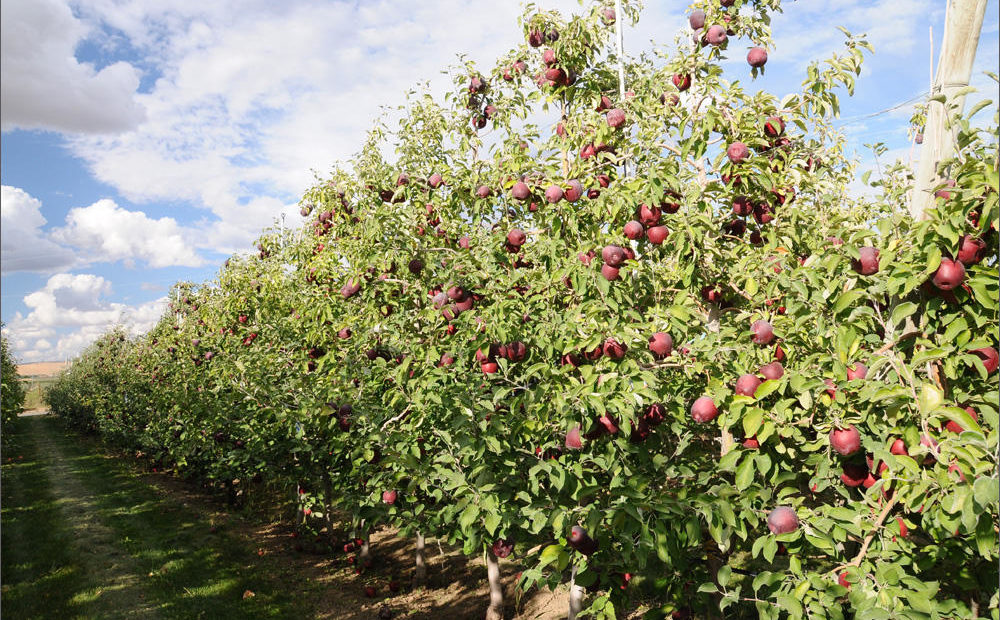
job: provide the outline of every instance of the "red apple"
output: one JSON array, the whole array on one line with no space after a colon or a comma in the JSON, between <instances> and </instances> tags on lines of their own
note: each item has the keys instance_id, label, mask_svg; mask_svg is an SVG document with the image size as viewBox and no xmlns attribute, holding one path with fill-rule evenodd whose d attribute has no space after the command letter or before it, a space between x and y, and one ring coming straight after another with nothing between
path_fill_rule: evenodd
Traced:
<instances>
[{"instance_id":1,"label":"red apple","mask_svg":"<svg viewBox=\"0 0 1000 620\"><path fill-rule=\"evenodd\" d=\"M752 397L761 383L760 379L756 375L748 374L744 374L737 379L734 392L738 395L748 396Z\"/></svg>"},{"instance_id":2,"label":"red apple","mask_svg":"<svg viewBox=\"0 0 1000 620\"><path fill-rule=\"evenodd\" d=\"M547 201L552 204L558 203L564 196L564 191L560 186L553 184L548 187L545 192L545 196Z\"/></svg>"},{"instance_id":3,"label":"red apple","mask_svg":"<svg viewBox=\"0 0 1000 620\"><path fill-rule=\"evenodd\" d=\"M672 82L677 89L682 92L688 90L691 85L691 76L688 74L675 74L672 78Z\"/></svg>"},{"instance_id":4,"label":"red apple","mask_svg":"<svg viewBox=\"0 0 1000 620\"><path fill-rule=\"evenodd\" d=\"M565 440L565 447L572 449L582 449L582 441L580 431L581 430L579 424L568 431Z\"/></svg>"},{"instance_id":5,"label":"red apple","mask_svg":"<svg viewBox=\"0 0 1000 620\"><path fill-rule=\"evenodd\" d=\"M514 228L506 236L507 243L514 248L520 248L526 241L526 235L521 229Z\"/></svg>"},{"instance_id":6,"label":"red apple","mask_svg":"<svg viewBox=\"0 0 1000 620\"><path fill-rule=\"evenodd\" d=\"M739 164L746 160L749 156L749 149L746 144L739 142L734 142L727 147L726 154L730 161L734 164Z\"/></svg>"},{"instance_id":7,"label":"red apple","mask_svg":"<svg viewBox=\"0 0 1000 620\"><path fill-rule=\"evenodd\" d=\"M716 417L718 413L717 408L712 398L705 396L695 399L690 411L692 418L697 422L702 423L710 421Z\"/></svg>"},{"instance_id":8,"label":"red apple","mask_svg":"<svg viewBox=\"0 0 1000 620\"><path fill-rule=\"evenodd\" d=\"M869 470L866 466L847 463L843 467L843 472L840 478L844 484L849 487L857 487L862 486L869 475Z\"/></svg>"},{"instance_id":9,"label":"red apple","mask_svg":"<svg viewBox=\"0 0 1000 620\"><path fill-rule=\"evenodd\" d=\"M846 375L848 380L858 380L866 378L868 370L866 366L863 363L857 362L846 368Z\"/></svg>"},{"instance_id":10,"label":"red apple","mask_svg":"<svg viewBox=\"0 0 1000 620\"><path fill-rule=\"evenodd\" d=\"M996 349L991 347L983 347L972 351L972 353L980 357L984 366L989 374L996 372L1000 363L1000 355Z\"/></svg>"},{"instance_id":11,"label":"red apple","mask_svg":"<svg viewBox=\"0 0 1000 620\"><path fill-rule=\"evenodd\" d=\"M655 332L649 339L649 348L657 359L663 359L671 354L673 346L673 342L672 338L669 334L662 332Z\"/></svg>"},{"instance_id":12,"label":"red apple","mask_svg":"<svg viewBox=\"0 0 1000 620\"><path fill-rule=\"evenodd\" d=\"M638 211L638 217L641 224L647 227L658 225L661 218L661 212L658 206L649 206L645 204L641 204Z\"/></svg>"},{"instance_id":13,"label":"red apple","mask_svg":"<svg viewBox=\"0 0 1000 620\"><path fill-rule=\"evenodd\" d=\"M933 284L938 288L945 291L949 291L959 286L965 280L966 272L965 268L962 262L953 260L946 257L942 257L939 266L932 279Z\"/></svg>"},{"instance_id":14,"label":"red apple","mask_svg":"<svg viewBox=\"0 0 1000 620\"><path fill-rule=\"evenodd\" d=\"M624 124L626 119L624 111L619 108L614 108L607 113L606 121L610 128L616 129Z\"/></svg>"},{"instance_id":15,"label":"red apple","mask_svg":"<svg viewBox=\"0 0 1000 620\"><path fill-rule=\"evenodd\" d=\"M617 268L625 261L625 253L621 247L614 245L607 245L602 251L602 259L609 266Z\"/></svg>"},{"instance_id":16,"label":"red apple","mask_svg":"<svg viewBox=\"0 0 1000 620\"><path fill-rule=\"evenodd\" d=\"M753 206L749 198L742 195L738 195L733 198L732 207L733 213L740 216L745 216L750 215L753 211Z\"/></svg>"},{"instance_id":17,"label":"red apple","mask_svg":"<svg viewBox=\"0 0 1000 620\"><path fill-rule=\"evenodd\" d=\"M530 195L530 189L528 185L522 181L519 181L514 184L511 191L512 197L518 200L523 200L527 199Z\"/></svg>"},{"instance_id":18,"label":"red apple","mask_svg":"<svg viewBox=\"0 0 1000 620\"><path fill-rule=\"evenodd\" d=\"M664 226L658 225L649 228L646 232L647 238L649 242L655 245L660 245L665 241L669 233L668 229Z\"/></svg>"},{"instance_id":19,"label":"red apple","mask_svg":"<svg viewBox=\"0 0 1000 620\"><path fill-rule=\"evenodd\" d=\"M978 264L985 257L986 245L981 239L968 235L964 235L960 241L960 248L956 258L965 265L971 265Z\"/></svg>"},{"instance_id":20,"label":"red apple","mask_svg":"<svg viewBox=\"0 0 1000 620\"><path fill-rule=\"evenodd\" d=\"M564 192L563 197L569 202L575 202L581 198L584 192L583 187L579 180L574 179L574 180L569 181L568 186Z\"/></svg>"},{"instance_id":21,"label":"red apple","mask_svg":"<svg viewBox=\"0 0 1000 620\"><path fill-rule=\"evenodd\" d=\"M569 546L587 556L591 555L598 550L598 543L592 539L584 528L580 526L574 526L571 531L567 539Z\"/></svg>"},{"instance_id":22,"label":"red apple","mask_svg":"<svg viewBox=\"0 0 1000 620\"><path fill-rule=\"evenodd\" d=\"M774 361L764 365L760 369L760 374L767 380L778 380L783 376L784 372L783 366L780 362Z\"/></svg>"},{"instance_id":23,"label":"red apple","mask_svg":"<svg viewBox=\"0 0 1000 620\"><path fill-rule=\"evenodd\" d=\"M701 9L697 9L689 15L689 24L692 30L698 30L704 27L706 16L705 12Z\"/></svg>"},{"instance_id":24,"label":"red apple","mask_svg":"<svg viewBox=\"0 0 1000 620\"><path fill-rule=\"evenodd\" d=\"M705 38L708 43L714 46L719 46L726 42L727 38L726 29L722 26L717 24L709 27L706 32Z\"/></svg>"},{"instance_id":25,"label":"red apple","mask_svg":"<svg viewBox=\"0 0 1000 620\"><path fill-rule=\"evenodd\" d=\"M768 137L775 138L779 136L784 132L785 126L785 122L780 116L769 116L765 122L764 131Z\"/></svg>"},{"instance_id":26,"label":"red apple","mask_svg":"<svg viewBox=\"0 0 1000 620\"><path fill-rule=\"evenodd\" d=\"M903 455L908 456L908 451L905 443L902 438L896 438L891 444L890 449L890 453L894 455Z\"/></svg>"},{"instance_id":27,"label":"red apple","mask_svg":"<svg viewBox=\"0 0 1000 620\"><path fill-rule=\"evenodd\" d=\"M382 493L382 500L385 504L389 505L393 505L396 500L398 495L396 490L387 490Z\"/></svg>"},{"instance_id":28,"label":"red apple","mask_svg":"<svg viewBox=\"0 0 1000 620\"><path fill-rule=\"evenodd\" d=\"M753 437L749 437L745 439L742 443L743 447L749 449L759 449L760 445L759 440L754 435Z\"/></svg>"},{"instance_id":29,"label":"red apple","mask_svg":"<svg viewBox=\"0 0 1000 620\"><path fill-rule=\"evenodd\" d=\"M601 273L604 278L609 281L614 281L619 279L619 275L620 271L618 267L613 267L607 264L603 264L601 268Z\"/></svg>"},{"instance_id":30,"label":"red apple","mask_svg":"<svg viewBox=\"0 0 1000 620\"><path fill-rule=\"evenodd\" d=\"M957 434L962 433L965 429L953 420L949 420L945 426L945 429ZM966 406L965 410L974 421L978 422L979 419L976 410L970 406Z\"/></svg>"},{"instance_id":31,"label":"red apple","mask_svg":"<svg viewBox=\"0 0 1000 620\"><path fill-rule=\"evenodd\" d=\"M752 322L751 331L753 334L752 341L756 344L765 345L771 343L774 337L774 332L773 327L768 321L760 320Z\"/></svg>"},{"instance_id":32,"label":"red apple","mask_svg":"<svg viewBox=\"0 0 1000 620\"><path fill-rule=\"evenodd\" d=\"M767 518L767 524L770 531L775 535L779 535L793 532L799 528L799 522L796 513L791 507L780 506L773 509L769 514Z\"/></svg>"},{"instance_id":33,"label":"red apple","mask_svg":"<svg viewBox=\"0 0 1000 620\"><path fill-rule=\"evenodd\" d=\"M842 429L836 429L832 430L829 437L831 446L835 451L844 456L848 456L857 452L861 448L860 432L852 425Z\"/></svg>"},{"instance_id":34,"label":"red apple","mask_svg":"<svg viewBox=\"0 0 1000 620\"><path fill-rule=\"evenodd\" d=\"M644 235L644 227L640 222L633 220L625 225L623 233L629 240L640 240Z\"/></svg>"},{"instance_id":35,"label":"red apple","mask_svg":"<svg viewBox=\"0 0 1000 620\"><path fill-rule=\"evenodd\" d=\"M613 338L607 338L603 344L602 351L605 356L613 360L619 360L623 358L627 350L627 346Z\"/></svg>"},{"instance_id":36,"label":"red apple","mask_svg":"<svg viewBox=\"0 0 1000 620\"><path fill-rule=\"evenodd\" d=\"M501 559L506 558L510 555L514 547L514 542L506 539L496 539L491 547L492 551L496 557Z\"/></svg>"},{"instance_id":37,"label":"red apple","mask_svg":"<svg viewBox=\"0 0 1000 620\"><path fill-rule=\"evenodd\" d=\"M374 586L366 586L364 589L365 596L369 598L375 598L377 591Z\"/></svg>"},{"instance_id":38,"label":"red apple","mask_svg":"<svg viewBox=\"0 0 1000 620\"><path fill-rule=\"evenodd\" d=\"M767 51L763 48L759 47L752 47L747 54L747 62L752 67L758 68L762 67L766 64L768 57Z\"/></svg>"},{"instance_id":39,"label":"red apple","mask_svg":"<svg viewBox=\"0 0 1000 620\"><path fill-rule=\"evenodd\" d=\"M873 275L879 271L879 250L873 247L863 247L859 249L859 258L852 260L852 268L858 273L862 275Z\"/></svg>"}]
</instances>

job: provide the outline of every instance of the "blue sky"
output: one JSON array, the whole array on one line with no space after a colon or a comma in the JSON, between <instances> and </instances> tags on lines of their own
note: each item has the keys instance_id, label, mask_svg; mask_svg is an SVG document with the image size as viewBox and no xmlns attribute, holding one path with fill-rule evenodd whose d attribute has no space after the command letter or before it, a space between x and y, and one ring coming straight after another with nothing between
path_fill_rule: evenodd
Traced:
<instances>
[{"instance_id":1,"label":"blue sky","mask_svg":"<svg viewBox=\"0 0 1000 620\"><path fill-rule=\"evenodd\" d=\"M485 67L519 39L517 2L486 0L265 1L141 0L2 0L0 20L2 49L0 172L3 181L1 311L15 354L22 362L69 359L111 325L122 320L138 334L160 317L164 296L174 281L209 281L229 254L249 251L254 237L283 214L295 223L299 196L320 173L355 153L381 106L402 104L405 91L423 81L440 94L450 83L442 73L461 52ZM861 144L879 141L890 147L889 157L911 158L907 127L912 105L929 88L929 30L933 30L935 63L944 21L945 0L787 1L772 23L775 45L770 51L766 74L752 85L782 95L798 88L808 61L838 49L843 39L835 25L868 35L876 53L868 59L854 98L843 100L841 125L865 168L872 165ZM648 0L641 22L625 34L627 52L649 49L650 40L669 45L687 26L685 2ZM982 71L998 71L997 0L989 0L972 82L993 100L998 93ZM727 77L750 83L741 41L731 41ZM579 6L573 0L538 0L538 6L570 11Z\"/></svg>"}]
</instances>

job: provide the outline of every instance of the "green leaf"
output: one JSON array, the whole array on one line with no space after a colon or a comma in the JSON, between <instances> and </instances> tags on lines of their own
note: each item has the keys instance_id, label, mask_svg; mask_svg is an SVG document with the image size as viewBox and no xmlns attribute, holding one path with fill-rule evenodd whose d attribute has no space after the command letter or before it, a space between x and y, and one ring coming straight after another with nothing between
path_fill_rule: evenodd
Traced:
<instances>
[{"instance_id":1,"label":"green leaf","mask_svg":"<svg viewBox=\"0 0 1000 620\"><path fill-rule=\"evenodd\" d=\"M832 310L833 314L838 314L845 309L854 305L861 297L865 295L866 291L859 289L853 289L845 292L838 296Z\"/></svg>"},{"instance_id":2,"label":"green leaf","mask_svg":"<svg viewBox=\"0 0 1000 620\"><path fill-rule=\"evenodd\" d=\"M752 457L747 457L737 467L735 477L735 481L737 489L742 491L748 488L753 480L755 471L754 466L754 461Z\"/></svg>"},{"instance_id":3,"label":"green leaf","mask_svg":"<svg viewBox=\"0 0 1000 620\"><path fill-rule=\"evenodd\" d=\"M489 535L494 536L501 521L501 516L495 512L489 512L484 518L484 525Z\"/></svg>"},{"instance_id":4,"label":"green leaf","mask_svg":"<svg viewBox=\"0 0 1000 620\"><path fill-rule=\"evenodd\" d=\"M905 318L910 316L918 310L919 306L913 302L903 302L894 308L890 317L891 322L895 325L899 325Z\"/></svg>"},{"instance_id":5,"label":"green leaf","mask_svg":"<svg viewBox=\"0 0 1000 620\"><path fill-rule=\"evenodd\" d=\"M744 432L746 437L750 437L755 436L760 427L763 417L763 411L758 408L750 408L744 416L742 421Z\"/></svg>"}]
</instances>

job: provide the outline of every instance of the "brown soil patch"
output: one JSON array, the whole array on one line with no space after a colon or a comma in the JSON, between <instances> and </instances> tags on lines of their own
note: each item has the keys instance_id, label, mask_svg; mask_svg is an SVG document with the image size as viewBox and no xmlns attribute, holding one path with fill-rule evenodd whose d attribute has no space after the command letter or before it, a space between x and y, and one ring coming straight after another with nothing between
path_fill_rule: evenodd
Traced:
<instances>
[{"instance_id":1,"label":"brown soil patch","mask_svg":"<svg viewBox=\"0 0 1000 620\"><path fill-rule=\"evenodd\" d=\"M320 538L303 534L289 521L289 508L274 504L255 506L250 510L229 510L219 496L166 473L147 473L145 481L188 508L202 512L225 534L245 541L280 579L291 587L316 619L367 620L379 618L379 612L387 607L392 617L417 620L478 619L485 617L489 599L484 558L464 556L461 551L427 538L425 549L428 573L426 588L416 590L411 587L414 570L414 543L412 539L401 538L393 528L383 528L371 534L370 543L373 561L371 567L358 572L350 559L356 554L342 552L348 536L342 523L335 523L332 533L322 530ZM552 620L565 617L568 603L568 589L564 586L554 591L534 591L518 596L515 578L522 567L515 562L500 560L507 598L506 619ZM367 586L376 587L376 597L368 598L364 592ZM389 592L390 581L397 581L400 587L397 593Z\"/></svg>"}]
</instances>

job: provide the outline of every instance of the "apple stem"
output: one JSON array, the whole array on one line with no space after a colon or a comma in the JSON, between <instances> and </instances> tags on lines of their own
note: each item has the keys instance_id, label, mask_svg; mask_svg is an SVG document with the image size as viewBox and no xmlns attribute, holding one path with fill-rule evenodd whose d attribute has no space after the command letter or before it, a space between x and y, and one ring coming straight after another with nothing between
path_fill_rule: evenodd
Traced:
<instances>
[{"instance_id":1,"label":"apple stem","mask_svg":"<svg viewBox=\"0 0 1000 620\"><path fill-rule=\"evenodd\" d=\"M423 533L418 531L416 534L415 569L413 582L415 588L422 587L426 579L426 574L427 570L424 556L425 540Z\"/></svg>"},{"instance_id":2,"label":"apple stem","mask_svg":"<svg viewBox=\"0 0 1000 620\"><path fill-rule=\"evenodd\" d=\"M503 620L504 595L499 564L498 560L491 548L488 548L486 555L490 596L490 605L486 614L486 620Z\"/></svg>"},{"instance_id":3,"label":"apple stem","mask_svg":"<svg viewBox=\"0 0 1000 620\"><path fill-rule=\"evenodd\" d=\"M569 606L567 620L576 620L582 609L583 599L583 589L575 583L575 578L578 570L578 566L574 565L571 572L570 587Z\"/></svg>"}]
</instances>

